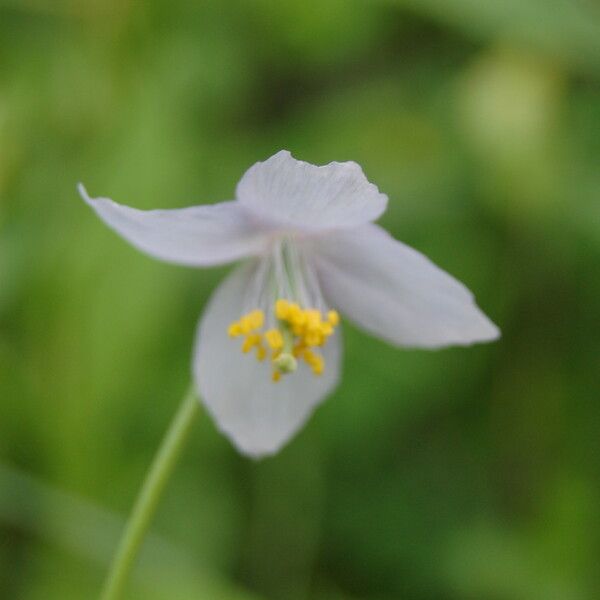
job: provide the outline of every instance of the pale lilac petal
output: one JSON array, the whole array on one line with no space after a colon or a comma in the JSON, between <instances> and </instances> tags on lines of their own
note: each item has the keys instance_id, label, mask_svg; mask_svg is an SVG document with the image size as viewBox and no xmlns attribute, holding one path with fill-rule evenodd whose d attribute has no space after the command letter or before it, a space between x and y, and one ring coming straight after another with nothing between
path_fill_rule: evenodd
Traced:
<instances>
[{"instance_id":1,"label":"pale lilac petal","mask_svg":"<svg viewBox=\"0 0 600 600\"><path fill-rule=\"evenodd\" d=\"M315 408L335 387L339 376L341 352L340 335L337 331L324 350L326 369L322 376L314 376L303 363L296 372L282 377L276 384L271 379L271 368L268 362L259 363L254 356L241 353L241 340L227 336L228 325L239 318L246 308L244 302L256 270L256 264L246 264L237 268L215 291L201 320L197 333L193 369L196 384L202 400L218 427L241 452L256 458L277 452L301 427Z\"/></svg>"},{"instance_id":2,"label":"pale lilac petal","mask_svg":"<svg viewBox=\"0 0 600 600\"><path fill-rule=\"evenodd\" d=\"M190 266L208 266L227 263L246 256L260 254L267 245L268 235L265 229L258 224L256 218L235 201L170 210L140 210L119 204L107 198L90 198L82 184L78 188L82 197L105 223L138 249L160 260Z\"/></svg>"},{"instance_id":3,"label":"pale lilac petal","mask_svg":"<svg viewBox=\"0 0 600 600\"><path fill-rule=\"evenodd\" d=\"M340 232L321 238L315 242L312 249L323 291L328 302L368 331L396 345L411 347L436 348L451 345L465 345L497 339L500 331L477 306L471 293L466 287L417 251L397 241L378 225L368 224L351 231Z\"/></svg>"},{"instance_id":4,"label":"pale lilac petal","mask_svg":"<svg viewBox=\"0 0 600 600\"><path fill-rule=\"evenodd\" d=\"M262 218L291 230L321 230L354 227L376 219L384 212L387 204L387 196L379 192L378 188L367 180L360 166L354 162L332 162L321 167L297 160L287 151L281 151L265 161L256 163L244 174L237 187L237 199Z\"/></svg>"}]
</instances>

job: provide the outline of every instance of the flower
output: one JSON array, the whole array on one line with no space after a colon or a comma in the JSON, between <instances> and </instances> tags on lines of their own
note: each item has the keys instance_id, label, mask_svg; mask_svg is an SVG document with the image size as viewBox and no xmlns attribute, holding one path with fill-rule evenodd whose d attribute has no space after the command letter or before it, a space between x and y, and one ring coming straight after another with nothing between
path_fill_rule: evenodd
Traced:
<instances>
[{"instance_id":1,"label":"flower","mask_svg":"<svg viewBox=\"0 0 600 600\"><path fill-rule=\"evenodd\" d=\"M387 197L368 181L359 165L353 162L333 162L320 167L294 159L288 151L282 151L248 169L236 187L236 200L181 209L144 211L117 204L108 198L91 199L80 183L79 192L105 223L142 251L161 260L201 268L246 259L215 291L201 319L196 338L193 365L195 382L203 402L219 428L243 454L258 457L275 453L297 432L316 406L333 390L339 378L342 347L338 310L364 329L395 345L405 347L438 348L450 345L466 345L498 338L499 330L478 308L469 290L418 252L394 239L374 222L386 209Z\"/></svg>"}]
</instances>

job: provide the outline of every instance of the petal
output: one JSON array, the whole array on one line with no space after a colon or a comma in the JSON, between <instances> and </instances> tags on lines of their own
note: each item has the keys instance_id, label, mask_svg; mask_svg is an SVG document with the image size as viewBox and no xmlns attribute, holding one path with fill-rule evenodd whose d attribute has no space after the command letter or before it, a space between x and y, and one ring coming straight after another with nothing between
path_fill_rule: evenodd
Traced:
<instances>
[{"instance_id":1,"label":"petal","mask_svg":"<svg viewBox=\"0 0 600 600\"><path fill-rule=\"evenodd\" d=\"M237 268L220 286L213 295L201 320L197 335L193 368L196 384L203 402L219 428L243 454L259 457L275 453L297 432L315 408L336 385L340 369L341 343L339 334L335 335L324 348L325 372L319 377L313 375L305 364L299 364L297 372L282 377L276 384L271 379L271 369L267 360L260 364L253 356L240 352L240 339L232 339L227 336L227 326L244 312L245 292L250 288L257 264L246 264Z\"/></svg>"},{"instance_id":2,"label":"petal","mask_svg":"<svg viewBox=\"0 0 600 600\"><path fill-rule=\"evenodd\" d=\"M90 199L82 183L77 187L82 197L95 211L105 223L141 251L161 260L191 266L207 266L227 263L242 257L260 253L265 247L267 240L265 229L258 226L255 218L236 201L171 210L140 210L118 204L107 198Z\"/></svg>"},{"instance_id":3,"label":"petal","mask_svg":"<svg viewBox=\"0 0 600 600\"><path fill-rule=\"evenodd\" d=\"M368 331L397 345L430 348L452 345L467 345L472 343L493 340L499 336L499 330L478 308L471 293L466 287L415 250L397 241L377 225L368 224L353 231L340 232L317 241L313 250L322 287L327 300Z\"/></svg>"},{"instance_id":4,"label":"petal","mask_svg":"<svg viewBox=\"0 0 600 600\"><path fill-rule=\"evenodd\" d=\"M237 187L237 199L261 218L287 228L305 230L334 229L352 227L377 219L385 210L387 203L387 196L379 192L378 188L367 180L360 166L353 162L332 162L323 166L318 166L294 159L288 151L281 151L265 161L256 163L244 174Z\"/></svg>"}]
</instances>

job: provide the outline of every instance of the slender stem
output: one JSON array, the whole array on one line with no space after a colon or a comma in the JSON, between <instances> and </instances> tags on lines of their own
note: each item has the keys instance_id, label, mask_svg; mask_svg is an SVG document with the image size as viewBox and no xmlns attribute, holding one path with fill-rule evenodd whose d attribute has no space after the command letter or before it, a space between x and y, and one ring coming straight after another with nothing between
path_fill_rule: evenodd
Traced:
<instances>
[{"instance_id":1,"label":"slender stem","mask_svg":"<svg viewBox=\"0 0 600 600\"><path fill-rule=\"evenodd\" d=\"M186 394L162 441L136 500L104 584L101 600L116 600L121 597L146 532L155 512L167 482L174 468L190 430L195 416L198 411L199 403L192 387Z\"/></svg>"}]
</instances>

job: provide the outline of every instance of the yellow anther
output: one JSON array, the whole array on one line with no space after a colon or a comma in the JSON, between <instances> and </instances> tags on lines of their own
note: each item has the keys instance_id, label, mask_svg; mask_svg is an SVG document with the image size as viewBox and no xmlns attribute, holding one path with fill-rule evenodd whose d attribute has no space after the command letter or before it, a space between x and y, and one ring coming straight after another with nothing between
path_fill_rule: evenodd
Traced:
<instances>
[{"instance_id":1,"label":"yellow anther","mask_svg":"<svg viewBox=\"0 0 600 600\"><path fill-rule=\"evenodd\" d=\"M314 374L319 375L323 373L325 364L323 357L307 349L303 352L303 357L305 361L311 368Z\"/></svg>"},{"instance_id":2,"label":"yellow anther","mask_svg":"<svg viewBox=\"0 0 600 600\"><path fill-rule=\"evenodd\" d=\"M277 370L274 370L272 373L272 381L274 382L278 382L281 378L281 372Z\"/></svg>"},{"instance_id":3,"label":"yellow anther","mask_svg":"<svg viewBox=\"0 0 600 600\"><path fill-rule=\"evenodd\" d=\"M242 334L246 335L252 332L252 326L250 318L246 315L241 318L239 322L240 327Z\"/></svg>"},{"instance_id":4,"label":"yellow anther","mask_svg":"<svg viewBox=\"0 0 600 600\"><path fill-rule=\"evenodd\" d=\"M321 313L317 310L312 309L305 311L306 325L307 329L312 330L318 330L321 324Z\"/></svg>"},{"instance_id":5,"label":"yellow anther","mask_svg":"<svg viewBox=\"0 0 600 600\"><path fill-rule=\"evenodd\" d=\"M312 366L312 372L316 375L321 375L324 371L325 363L324 365L324 360L319 355L319 360L315 362Z\"/></svg>"},{"instance_id":6,"label":"yellow anther","mask_svg":"<svg viewBox=\"0 0 600 600\"><path fill-rule=\"evenodd\" d=\"M312 366L312 365L315 361L317 357L315 353L308 349L305 349L302 355L306 363Z\"/></svg>"},{"instance_id":7,"label":"yellow anther","mask_svg":"<svg viewBox=\"0 0 600 600\"><path fill-rule=\"evenodd\" d=\"M327 314L328 322L334 327L338 325L340 321L340 318L338 312L334 310L330 310Z\"/></svg>"},{"instance_id":8,"label":"yellow anther","mask_svg":"<svg viewBox=\"0 0 600 600\"><path fill-rule=\"evenodd\" d=\"M253 330L259 329L263 327L264 321L264 314L262 310L255 310L247 315L249 322Z\"/></svg>"},{"instance_id":9,"label":"yellow anther","mask_svg":"<svg viewBox=\"0 0 600 600\"><path fill-rule=\"evenodd\" d=\"M287 300L283 299L278 299L275 304L275 314L278 320L286 320L288 316L289 312L290 304Z\"/></svg>"},{"instance_id":10,"label":"yellow anther","mask_svg":"<svg viewBox=\"0 0 600 600\"><path fill-rule=\"evenodd\" d=\"M231 337L238 337L242 334L242 330L239 322L235 322L231 323L228 328L228 335Z\"/></svg>"},{"instance_id":11,"label":"yellow anther","mask_svg":"<svg viewBox=\"0 0 600 600\"><path fill-rule=\"evenodd\" d=\"M265 347L261 344L257 346L256 351L256 356L257 360L261 362L264 361L267 355L267 351Z\"/></svg>"},{"instance_id":12,"label":"yellow anther","mask_svg":"<svg viewBox=\"0 0 600 600\"><path fill-rule=\"evenodd\" d=\"M321 326L320 331L322 335L327 337L333 334L333 325L329 322L325 322L321 324Z\"/></svg>"},{"instance_id":13,"label":"yellow anther","mask_svg":"<svg viewBox=\"0 0 600 600\"><path fill-rule=\"evenodd\" d=\"M288 313L287 320L291 325L302 326L305 322L306 318L305 313L296 303L290 303Z\"/></svg>"},{"instance_id":14,"label":"yellow anther","mask_svg":"<svg viewBox=\"0 0 600 600\"><path fill-rule=\"evenodd\" d=\"M242 346L242 352L247 353L254 347L259 345L261 341L262 337L260 334L248 334L245 339Z\"/></svg>"},{"instance_id":15,"label":"yellow anther","mask_svg":"<svg viewBox=\"0 0 600 600\"><path fill-rule=\"evenodd\" d=\"M263 311L257 309L243 316L238 323L239 327L241 333L246 335L262 327L264 323L264 315Z\"/></svg>"},{"instance_id":16,"label":"yellow anther","mask_svg":"<svg viewBox=\"0 0 600 600\"><path fill-rule=\"evenodd\" d=\"M304 343L310 347L322 345L323 339L318 332L308 332L304 337Z\"/></svg>"},{"instance_id":17,"label":"yellow anther","mask_svg":"<svg viewBox=\"0 0 600 600\"><path fill-rule=\"evenodd\" d=\"M264 336L267 343L272 349L277 350L282 349L284 342L283 337L281 333L278 329L272 329L265 332Z\"/></svg>"},{"instance_id":18,"label":"yellow anther","mask_svg":"<svg viewBox=\"0 0 600 600\"><path fill-rule=\"evenodd\" d=\"M301 358L305 350L305 346L301 344L297 344L293 349L292 353L295 358Z\"/></svg>"}]
</instances>

